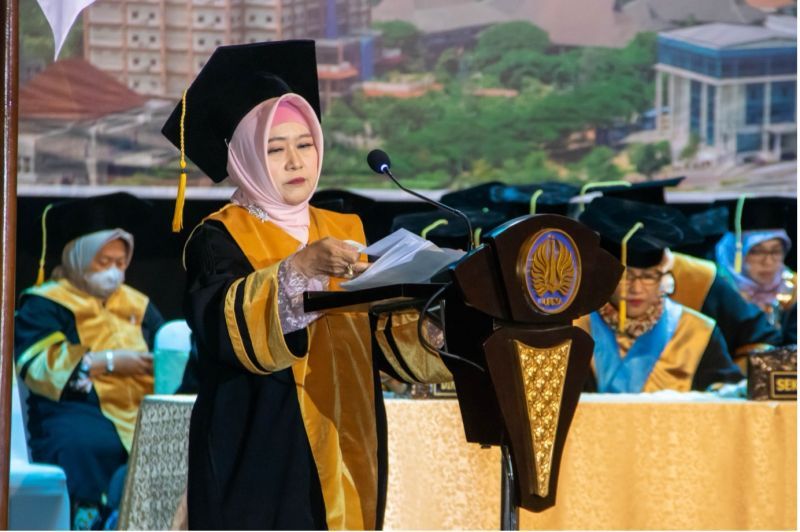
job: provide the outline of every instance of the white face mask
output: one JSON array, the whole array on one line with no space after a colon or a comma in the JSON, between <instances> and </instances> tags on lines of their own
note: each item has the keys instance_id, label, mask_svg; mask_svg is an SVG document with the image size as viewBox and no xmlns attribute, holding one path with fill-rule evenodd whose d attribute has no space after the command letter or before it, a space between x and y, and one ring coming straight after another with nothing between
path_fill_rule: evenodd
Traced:
<instances>
[{"instance_id":1,"label":"white face mask","mask_svg":"<svg viewBox=\"0 0 800 532\"><path fill-rule=\"evenodd\" d=\"M111 295L124 281L124 272L116 267L111 268L97 272L90 272L85 275L87 286L91 294L104 299Z\"/></svg>"}]
</instances>

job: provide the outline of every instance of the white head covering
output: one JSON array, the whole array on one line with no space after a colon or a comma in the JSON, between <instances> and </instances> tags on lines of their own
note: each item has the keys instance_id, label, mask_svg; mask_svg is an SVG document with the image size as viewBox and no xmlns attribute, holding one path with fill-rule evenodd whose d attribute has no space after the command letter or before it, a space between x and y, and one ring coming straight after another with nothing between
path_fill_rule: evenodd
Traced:
<instances>
[{"instance_id":1,"label":"white head covering","mask_svg":"<svg viewBox=\"0 0 800 532\"><path fill-rule=\"evenodd\" d=\"M132 258L134 246L134 239L131 234L121 229L116 229L99 231L82 236L71 241L64 247L62 254L61 265L54 270L53 278L66 278L76 287L83 291L99 297L102 295L93 293L91 286L86 282L86 276L89 272L89 267L92 261L102 247L113 240L120 239L127 244L126 266L130 264Z\"/></svg>"}]
</instances>

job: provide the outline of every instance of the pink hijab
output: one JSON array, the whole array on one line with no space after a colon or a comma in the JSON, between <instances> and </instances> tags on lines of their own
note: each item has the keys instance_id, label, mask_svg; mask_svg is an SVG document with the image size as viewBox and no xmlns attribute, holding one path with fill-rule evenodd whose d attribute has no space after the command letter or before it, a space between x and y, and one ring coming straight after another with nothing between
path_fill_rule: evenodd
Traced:
<instances>
[{"instance_id":1,"label":"pink hijab","mask_svg":"<svg viewBox=\"0 0 800 532\"><path fill-rule=\"evenodd\" d=\"M276 98L269 99L253 108L240 122L234 132L228 146L228 158L227 169L229 178L237 187L231 199L233 203L246 207L253 207L265 212L269 220L303 244L307 244L310 220L308 207L310 199L317 187L321 170L323 157L323 139L321 126L311 105L298 94L288 93ZM286 203L269 173L266 154L268 134L278 113L278 122L295 121L302 118L309 127L318 153L318 165L314 187L307 198L299 205L290 205Z\"/></svg>"}]
</instances>

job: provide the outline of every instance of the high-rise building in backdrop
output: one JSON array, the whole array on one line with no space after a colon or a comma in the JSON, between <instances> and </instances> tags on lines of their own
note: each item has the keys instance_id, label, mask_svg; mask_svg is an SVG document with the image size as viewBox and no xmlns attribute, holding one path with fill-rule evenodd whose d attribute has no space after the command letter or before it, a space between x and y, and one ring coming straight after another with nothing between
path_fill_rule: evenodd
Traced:
<instances>
[{"instance_id":1,"label":"high-rise building in backdrop","mask_svg":"<svg viewBox=\"0 0 800 532\"><path fill-rule=\"evenodd\" d=\"M84 57L94 66L110 74L129 88L143 95L173 98L178 98L217 46L297 38L316 39L323 102L355 81L371 78L375 60L380 58L378 34L370 30L371 12L368 0L105 0L94 4L84 12Z\"/></svg>"}]
</instances>

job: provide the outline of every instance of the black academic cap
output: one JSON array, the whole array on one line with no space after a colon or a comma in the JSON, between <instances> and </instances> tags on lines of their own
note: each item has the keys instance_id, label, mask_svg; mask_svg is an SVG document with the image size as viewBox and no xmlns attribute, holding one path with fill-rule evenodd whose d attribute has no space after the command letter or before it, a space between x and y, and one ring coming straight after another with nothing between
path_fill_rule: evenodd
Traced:
<instances>
[{"instance_id":1,"label":"black academic cap","mask_svg":"<svg viewBox=\"0 0 800 532\"><path fill-rule=\"evenodd\" d=\"M627 244L627 266L645 268L658 265L663 258L664 249L678 246L686 241L688 235L694 234L685 215L676 209L666 206L648 204L611 197L600 197L593 200L580 215L579 220L601 235L601 246L616 257L621 258L621 245L624 238L637 222L641 222L644 226L634 233Z\"/></svg>"},{"instance_id":2,"label":"black academic cap","mask_svg":"<svg viewBox=\"0 0 800 532\"><path fill-rule=\"evenodd\" d=\"M453 214L441 210L404 214L394 218L391 231L403 228L419 235L423 230L439 220L446 220L447 224L439 225L428 232L426 238L441 247L457 249L466 249L467 241L467 227L462 218ZM506 218L504 214L486 209L462 209L472 224L473 230L481 229L481 234L485 234L504 222Z\"/></svg>"},{"instance_id":3,"label":"black academic cap","mask_svg":"<svg viewBox=\"0 0 800 532\"><path fill-rule=\"evenodd\" d=\"M759 197L746 197L743 204L741 226L744 231L751 230L774 229L784 228L788 231L796 226L797 210L797 197L773 197L761 196ZM714 204L719 207L727 207L729 214L727 221L727 230L734 231L736 224L736 213L737 199L717 200Z\"/></svg>"},{"instance_id":4,"label":"black academic cap","mask_svg":"<svg viewBox=\"0 0 800 532\"><path fill-rule=\"evenodd\" d=\"M726 206L720 205L692 214L688 218L689 222L693 229L703 237L721 237L727 230L730 215L729 210Z\"/></svg>"},{"instance_id":5,"label":"black academic cap","mask_svg":"<svg viewBox=\"0 0 800 532\"><path fill-rule=\"evenodd\" d=\"M347 190L335 189L324 189L316 192L310 200L310 204L315 207L319 208L347 214L357 214L363 219L370 213L376 202L374 199Z\"/></svg>"},{"instance_id":6,"label":"black academic cap","mask_svg":"<svg viewBox=\"0 0 800 532\"><path fill-rule=\"evenodd\" d=\"M715 259L715 245L728 230L729 210L726 206L716 206L695 213L688 216L689 224L699 237L696 242L690 241L679 246L677 250L684 253L711 260Z\"/></svg>"},{"instance_id":7,"label":"black academic cap","mask_svg":"<svg viewBox=\"0 0 800 532\"><path fill-rule=\"evenodd\" d=\"M250 110L265 100L291 92L301 95L316 111L317 116L321 118L314 40L295 40L224 46L217 48L187 90L184 129L185 154L214 181L219 182L227 177L227 144L240 121ZM180 150L180 139L182 106L179 102L162 129L162 133Z\"/></svg>"},{"instance_id":8,"label":"black academic cap","mask_svg":"<svg viewBox=\"0 0 800 532\"><path fill-rule=\"evenodd\" d=\"M484 183L471 187L447 193L441 196L440 201L446 205L458 208L474 208L472 209L492 208L493 200L491 194L492 189L497 186L505 186L501 181L493 181Z\"/></svg>"},{"instance_id":9,"label":"black academic cap","mask_svg":"<svg viewBox=\"0 0 800 532\"><path fill-rule=\"evenodd\" d=\"M595 189L601 191L604 196L611 197L615 197L645 203L660 205L666 204L665 189L677 186L686 178L682 176L668 179L633 183L629 186L620 185Z\"/></svg>"},{"instance_id":10,"label":"black academic cap","mask_svg":"<svg viewBox=\"0 0 800 532\"><path fill-rule=\"evenodd\" d=\"M70 242L78 237L100 231L119 228L131 233L134 237L137 250L144 241L152 238L159 233L154 226L154 210L152 204L124 191L110 194L67 200L49 205L42 213L45 221L43 227L46 232L46 248L43 253L47 266L52 267L59 264L63 248Z\"/></svg>"},{"instance_id":11,"label":"black academic cap","mask_svg":"<svg viewBox=\"0 0 800 532\"><path fill-rule=\"evenodd\" d=\"M579 193L578 187L566 183L552 181L542 183L523 185L501 185L493 187L491 191L491 198L494 203L500 204L513 205L517 216L530 213L531 197L541 191L536 200L536 214L553 214L568 215L570 200Z\"/></svg>"}]
</instances>

